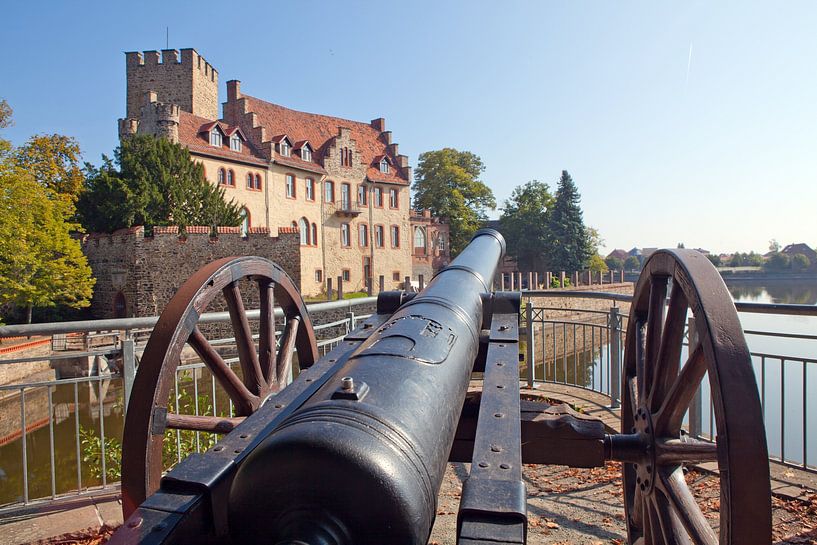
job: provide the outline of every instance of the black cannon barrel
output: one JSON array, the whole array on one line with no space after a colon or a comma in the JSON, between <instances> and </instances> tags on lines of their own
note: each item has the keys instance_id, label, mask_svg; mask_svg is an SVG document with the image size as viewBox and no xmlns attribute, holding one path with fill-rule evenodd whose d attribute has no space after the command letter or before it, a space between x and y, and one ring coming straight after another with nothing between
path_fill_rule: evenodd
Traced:
<instances>
[{"instance_id":1,"label":"black cannon barrel","mask_svg":"<svg viewBox=\"0 0 817 545\"><path fill-rule=\"evenodd\" d=\"M346 362L342 369L254 450L237 470L229 496L229 528L236 543L339 545L426 544L435 518L436 501L478 348L483 309L480 294L488 292L505 248L504 238L497 231L481 229L451 265L436 275L423 292L402 307L373 334Z\"/></svg>"}]
</instances>

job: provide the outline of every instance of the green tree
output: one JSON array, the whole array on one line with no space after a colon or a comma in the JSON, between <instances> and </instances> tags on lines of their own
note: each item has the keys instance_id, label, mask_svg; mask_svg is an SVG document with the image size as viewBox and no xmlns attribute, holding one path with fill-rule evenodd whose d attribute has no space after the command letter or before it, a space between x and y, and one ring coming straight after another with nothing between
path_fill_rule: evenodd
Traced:
<instances>
[{"instance_id":1,"label":"green tree","mask_svg":"<svg viewBox=\"0 0 817 545\"><path fill-rule=\"evenodd\" d=\"M774 238L769 241L769 251L772 252L776 253L780 251L781 247L780 243Z\"/></svg>"},{"instance_id":2,"label":"green tree","mask_svg":"<svg viewBox=\"0 0 817 545\"><path fill-rule=\"evenodd\" d=\"M60 196L72 204L76 202L78 195L83 188L84 176L79 163L81 154L79 145L74 138L57 134L32 136L23 146L17 148L15 155L15 161L24 170L32 175L34 179L50 192ZM74 211L69 209L71 216Z\"/></svg>"},{"instance_id":3,"label":"green tree","mask_svg":"<svg viewBox=\"0 0 817 545\"><path fill-rule=\"evenodd\" d=\"M521 270L544 270L546 266L546 255L548 210L552 206L554 199L550 192L548 184L534 180L515 188L510 199L505 201L500 221L501 229L506 239L508 255L516 259L517 263Z\"/></svg>"},{"instance_id":4,"label":"green tree","mask_svg":"<svg viewBox=\"0 0 817 545\"><path fill-rule=\"evenodd\" d=\"M807 256L801 253L797 253L791 257L791 269L798 271L802 271L807 269L811 266L811 262Z\"/></svg>"},{"instance_id":5,"label":"green tree","mask_svg":"<svg viewBox=\"0 0 817 545\"><path fill-rule=\"evenodd\" d=\"M240 222L239 208L233 200L226 202L224 190L213 185L205 179L202 165L192 161L186 148L167 140L146 135L137 135L125 138L115 152L115 163L105 156L99 169L87 164L86 189L80 196L77 206L82 223L89 230L107 232L135 225L178 225L182 227L193 225L237 226Z\"/></svg>"},{"instance_id":6,"label":"green tree","mask_svg":"<svg viewBox=\"0 0 817 545\"><path fill-rule=\"evenodd\" d=\"M55 198L26 172L18 168L0 169L0 308L16 307L25 308L30 323L34 307L52 307L60 304L79 309L89 305L95 280L91 277L91 270L77 240L69 234L79 226L67 221L71 204L62 199Z\"/></svg>"},{"instance_id":7,"label":"green tree","mask_svg":"<svg viewBox=\"0 0 817 545\"><path fill-rule=\"evenodd\" d=\"M734 267L742 267L745 263L745 255L739 252L735 252L732 256L730 261L729 266Z\"/></svg>"},{"instance_id":8,"label":"green tree","mask_svg":"<svg viewBox=\"0 0 817 545\"><path fill-rule=\"evenodd\" d=\"M594 272L606 272L609 270L608 266L602 256L596 254L591 256L588 263L588 267L590 271Z\"/></svg>"},{"instance_id":9,"label":"green tree","mask_svg":"<svg viewBox=\"0 0 817 545\"><path fill-rule=\"evenodd\" d=\"M629 256L624 262L624 269L628 271L636 271L640 270L641 266L639 259L635 256Z\"/></svg>"},{"instance_id":10,"label":"green tree","mask_svg":"<svg viewBox=\"0 0 817 545\"><path fill-rule=\"evenodd\" d=\"M763 262L763 257L759 254L752 251L744 255L744 262L745 266L749 266L758 267L762 266Z\"/></svg>"},{"instance_id":11,"label":"green tree","mask_svg":"<svg viewBox=\"0 0 817 545\"><path fill-rule=\"evenodd\" d=\"M789 256L785 254L778 252L774 252L769 258L764 265L766 269L776 271L780 271L784 270L789 269L791 264Z\"/></svg>"},{"instance_id":12,"label":"green tree","mask_svg":"<svg viewBox=\"0 0 817 545\"><path fill-rule=\"evenodd\" d=\"M591 241L583 221L578 190L568 172L563 170L559 181L554 204L549 216L548 227L548 241L547 246L549 267L553 270L573 271L586 269L591 255Z\"/></svg>"},{"instance_id":13,"label":"green tree","mask_svg":"<svg viewBox=\"0 0 817 545\"><path fill-rule=\"evenodd\" d=\"M5 99L0 99L0 129L9 127L13 125L12 110L11 108ZM6 169L11 163L7 160L12 149L11 143L7 140L0 138L0 169Z\"/></svg>"},{"instance_id":14,"label":"green tree","mask_svg":"<svg viewBox=\"0 0 817 545\"><path fill-rule=\"evenodd\" d=\"M414 206L418 209L429 209L433 215L443 218L448 222L450 230L450 247L452 255L456 255L469 241L472 235L487 219L487 209L495 209L496 201L489 187L479 179L485 168L480 158L471 152L450 148L440 150L425 152L419 156L412 189L414 193Z\"/></svg>"},{"instance_id":15,"label":"green tree","mask_svg":"<svg viewBox=\"0 0 817 545\"><path fill-rule=\"evenodd\" d=\"M612 256L608 256L605 260L606 266L607 264L608 269L613 270L623 270L624 266L624 261L618 257Z\"/></svg>"},{"instance_id":16,"label":"green tree","mask_svg":"<svg viewBox=\"0 0 817 545\"><path fill-rule=\"evenodd\" d=\"M717 267L721 266L721 260L719 255L713 254L707 254L706 256L709 261L713 264L713 266Z\"/></svg>"}]
</instances>

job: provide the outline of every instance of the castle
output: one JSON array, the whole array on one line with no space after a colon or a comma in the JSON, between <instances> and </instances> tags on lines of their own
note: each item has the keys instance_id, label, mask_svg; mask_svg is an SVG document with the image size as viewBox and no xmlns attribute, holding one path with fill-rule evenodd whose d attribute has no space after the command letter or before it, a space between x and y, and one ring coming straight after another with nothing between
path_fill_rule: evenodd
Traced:
<instances>
[{"instance_id":1,"label":"castle","mask_svg":"<svg viewBox=\"0 0 817 545\"><path fill-rule=\"evenodd\" d=\"M298 274L301 292L309 296L323 292L339 277L343 282L345 291L398 287L406 276L430 278L434 270L449 263L448 226L425 213L410 209L411 168L405 155L400 154L382 117L367 123L297 111L244 94L238 80L227 81L227 101L223 103L223 117L218 117L218 71L193 49L126 52L127 96L126 118L119 120L120 138L132 134L152 134L186 146L194 160L203 164L207 180L225 189L227 197L240 204L243 221L239 234L246 235L253 227L267 230L272 237L282 230L297 229L300 251Z\"/></svg>"}]
</instances>

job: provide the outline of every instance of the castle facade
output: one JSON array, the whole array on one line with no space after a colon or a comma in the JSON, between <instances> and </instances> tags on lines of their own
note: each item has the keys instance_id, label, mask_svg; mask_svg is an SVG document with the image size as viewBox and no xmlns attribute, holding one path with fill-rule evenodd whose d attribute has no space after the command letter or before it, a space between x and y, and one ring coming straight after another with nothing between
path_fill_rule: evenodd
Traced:
<instances>
[{"instance_id":1,"label":"castle facade","mask_svg":"<svg viewBox=\"0 0 817 545\"><path fill-rule=\"evenodd\" d=\"M194 159L202 164L208 181L219 186L242 207L241 235L262 227L273 237L281 230L297 229L300 243L299 281L302 294L315 295L342 281L344 291L396 289L405 278L423 274L427 282L434 269L449 263L447 226L410 208L411 168L405 155L401 155L382 117L367 123L297 111L242 93L240 81L227 81L227 101L223 103L223 117L218 116L218 72L193 49L126 52L127 96L126 118L119 120L120 138L132 134L152 134L186 146Z\"/></svg>"}]
</instances>

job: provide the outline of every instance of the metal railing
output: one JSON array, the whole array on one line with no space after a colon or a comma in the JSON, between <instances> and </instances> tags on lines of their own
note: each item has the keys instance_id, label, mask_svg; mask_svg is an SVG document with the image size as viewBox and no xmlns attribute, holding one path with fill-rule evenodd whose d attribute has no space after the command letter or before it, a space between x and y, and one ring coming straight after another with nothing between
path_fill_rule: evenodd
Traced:
<instances>
[{"instance_id":1,"label":"metal railing","mask_svg":"<svg viewBox=\"0 0 817 545\"><path fill-rule=\"evenodd\" d=\"M72 378L38 380L24 379L11 384L0 385L0 413L7 424L0 427L0 517L21 507L44 500L51 501L63 496L90 495L117 488L118 468L108 467L112 463L116 463L125 413L138 363L138 355L158 317L136 318L6 326L0 327L0 338L57 335L56 351L34 356L16 357L6 354L0 360L0 366L49 362L53 365L68 360L91 358L97 363L96 374ZM318 341L319 354L323 355L336 346L356 325L356 321L370 316L360 308L371 308L376 301L376 296L307 305ZM200 386L209 382L208 393L213 413L219 409L215 378L202 375L205 365L200 362L180 364L176 373L174 396L177 402L186 384L180 384L180 377L191 377L193 414L203 414L200 404ZM80 351L64 351L68 346L62 341L68 333L81 339L112 338L111 344ZM204 313L199 323L230 323L229 312ZM341 319L322 321L321 317L331 311L344 312ZM235 344L233 338L211 340L214 346ZM247 312L251 321L259 319L259 310ZM195 447L198 451L202 445L200 433L196 432ZM177 441L176 457L182 456L181 441ZM283 318L282 310L276 308L275 317ZM237 358L227 358L227 364L238 363ZM116 368L105 363L117 361Z\"/></svg>"},{"instance_id":2,"label":"metal railing","mask_svg":"<svg viewBox=\"0 0 817 545\"><path fill-rule=\"evenodd\" d=\"M524 352L526 364L523 377L531 388L540 382L566 384L609 396L611 409L620 407L621 373L627 320L616 303L630 303L632 296L623 294L548 290L544 291L524 291L523 323L525 330ZM813 472L817 470L809 461L815 459L815 445L810 444L809 439L817 434L817 419L809 419L809 411L817 402L808 403L817 393L817 335L787 332L778 332L745 328L759 391L771 459ZM685 420L690 435L710 441L717 433L714 415L714 404L706 378L692 404ZM814 318L817 331L817 307L806 305L747 303L738 302L735 306L740 314L753 314L807 317ZM613 301L613 305L605 310L570 307L553 307L535 306L534 301L536 297L607 300ZM757 338L786 339L799 354L787 354L757 348ZM690 317L684 339L689 339L689 331L695 331Z\"/></svg>"}]
</instances>

